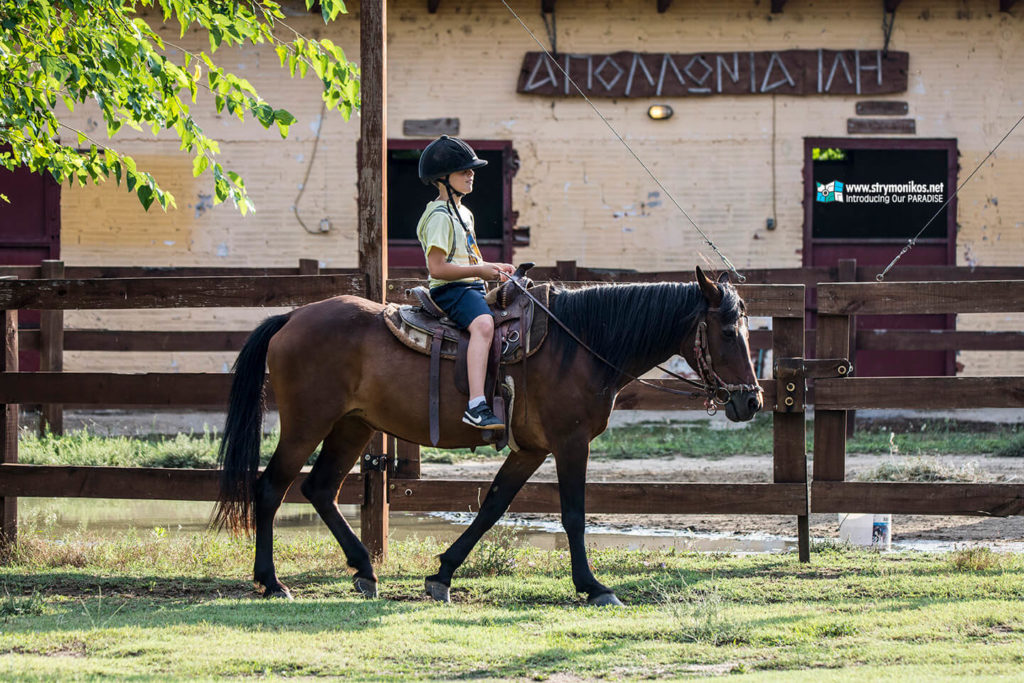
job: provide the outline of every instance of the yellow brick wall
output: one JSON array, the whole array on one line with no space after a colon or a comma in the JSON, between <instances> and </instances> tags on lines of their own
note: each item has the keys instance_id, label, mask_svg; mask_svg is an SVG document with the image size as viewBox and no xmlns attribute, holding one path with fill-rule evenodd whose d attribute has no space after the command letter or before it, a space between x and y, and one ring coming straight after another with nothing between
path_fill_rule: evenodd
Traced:
<instances>
[{"instance_id":1,"label":"yellow brick wall","mask_svg":"<svg viewBox=\"0 0 1024 683\"><path fill-rule=\"evenodd\" d=\"M586 266L677 270L716 259L677 210L583 101L519 95L514 91L523 54L538 47L499 2L441 2L437 14L428 14L423 0L391 0L388 19L388 127L391 138L402 138L402 120L458 116L463 138L512 140L523 164L513 188L513 207L532 230L531 246L517 251L517 259L547 264L571 258ZM357 263L355 158L359 119L345 122L333 111L327 117L299 211L311 229L328 217L332 230L310 235L296 222L292 208L314 147L320 109L315 83L288 79L269 48L225 52L220 61L251 80L267 99L299 117L288 141L254 123L202 111L200 124L223 141L223 164L243 173L258 210L244 219L231 206L209 206L209 178L195 179L173 143L130 131L118 135L116 147L137 154L177 196L178 211L145 213L133 197L113 186L65 189L62 196L62 256L68 264L223 265L294 265L300 257L317 257L325 267L354 267ZM717 96L670 99L676 116L660 123L647 119L648 99L594 101L699 225L740 268L801 265L803 137L844 136L858 97ZM919 137L957 138L963 180L1024 111L1024 12L999 13L995 2L930 2L908 0L900 4L890 47L910 53L909 91L886 97L908 103ZM783 14L770 15L767 2L745 0L676 2L662 15L650 1L604 2L561 0L556 4L559 51L580 53L625 50L668 52L836 48L878 49L882 43L880 3L788 3ZM959 196L957 260L960 265L1019 265L1024 262L1024 198L1019 190L1024 174L1024 131L1016 132ZM358 61L358 2L351 2L351 14L326 28L318 17L297 12L288 23L304 34L331 37ZM543 42L547 43L536 0L512 2ZM204 47L204 37L166 30L167 41L189 50ZM969 374L997 367L990 354L962 354ZM85 129L91 126L89 109L80 109L70 118ZM209 312L196 312L189 320L229 324ZM770 232L763 227L774 208L778 229ZM262 313L230 325L245 327ZM210 369L221 369L220 358L209 360Z\"/></svg>"}]
</instances>

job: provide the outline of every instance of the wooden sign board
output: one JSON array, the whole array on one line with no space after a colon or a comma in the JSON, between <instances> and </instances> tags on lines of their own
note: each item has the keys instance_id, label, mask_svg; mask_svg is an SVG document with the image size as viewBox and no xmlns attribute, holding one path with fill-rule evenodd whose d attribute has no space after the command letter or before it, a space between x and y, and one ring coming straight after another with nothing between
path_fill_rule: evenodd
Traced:
<instances>
[{"instance_id":1,"label":"wooden sign board","mask_svg":"<svg viewBox=\"0 0 1024 683\"><path fill-rule=\"evenodd\" d=\"M903 92L907 90L908 53L891 51L886 56L879 50L830 50L820 49L752 52L696 53L689 54L621 52L610 54L560 54L550 58L538 51L525 54L516 91L523 94L571 97L579 95L566 74L590 97L670 97L753 94L814 95L870 95Z\"/></svg>"}]
</instances>

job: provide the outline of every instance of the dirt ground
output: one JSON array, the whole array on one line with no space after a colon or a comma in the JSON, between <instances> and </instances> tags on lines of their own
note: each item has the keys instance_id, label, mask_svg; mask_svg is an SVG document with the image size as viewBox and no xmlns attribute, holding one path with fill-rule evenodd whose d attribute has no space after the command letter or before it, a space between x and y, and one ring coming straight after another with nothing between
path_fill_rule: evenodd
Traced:
<instances>
[{"instance_id":1,"label":"dirt ground","mask_svg":"<svg viewBox=\"0 0 1024 683\"><path fill-rule=\"evenodd\" d=\"M771 482L772 456L761 456L736 456L715 460L680 457L634 460L594 460L589 464L588 480L592 482L623 482L627 481L761 483ZM893 540L927 540L951 542L1024 542L1024 516L1001 518L954 516L894 515L892 520ZM617 528L643 526L704 532L747 534L761 533L785 537L796 537L796 523L793 517L761 515L607 515L588 514L588 523ZM1024 461L1017 458L1003 458L980 455L950 455L936 459L944 465L955 467L974 467L979 481L1024 484ZM423 463L423 477L434 478L492 479L503 461L499 457L453 464ZM890 456L868 455L849 455L847 461L848 480L891 460ZM836 514L813 514L810 519L812 538L833 538L839 534ZM550 456L531 481L554 481L555 477L553 460ZM549 515L521 515L525 519L558 519Z\"/></svg>"}]
</instances>

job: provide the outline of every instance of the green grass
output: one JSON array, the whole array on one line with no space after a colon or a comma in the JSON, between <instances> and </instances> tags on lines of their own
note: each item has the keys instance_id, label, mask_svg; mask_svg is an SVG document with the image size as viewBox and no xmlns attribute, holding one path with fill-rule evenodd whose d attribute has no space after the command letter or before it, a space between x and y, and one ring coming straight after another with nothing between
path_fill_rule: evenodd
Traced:
<instances>
[{"instance_id":1,"label":"green grass","mask_svg":"<svg viewBox=\"0 0 1024 683\"><path fill-rule=\"evenodd\" d=\"M930 680L1016 676L1024 665L1024 557L986 552L880 554L829 544L816 547L811 564L800 564L792 554L738 556L667 551L596 550L590 555L596 572L628 605L623 608L587 608L571 588L567 552L519 547L511 534L500 534L477 550L453 584L453 605L430 603L421 596L422 577L434 570L439 546L428 540L393 543L390 558L380 569L382 599L368 601L355 597L338 547L326 538L304 537L277 544L278 571L297 596L293 603L259 600L250 583L252 548L247 541L212 535L170 536L143 531L110 541L75 533L54 542L26 528L10 564L0 567L0 680L118 677L182 679L261 676L298 677L336 676L354 680L490 679L501 680L678 678L733 673L765 680Z\"/></svg>"},{"instance_id":2,"label":"green grass","mask_svg":"<svg viewBox=\"0 0 1024 683\"><path fill-rule=\"evenodd\" d=\"M216 468L219 436L213 431L162 438L102 437L82 430L59 437L48 435L40 437L26 430L20 434L19 459L22 463L41 464ZM732 429L713 429L708 420L684 423L647 423L610 429L596 438L592 444L592 457L599 459L623 459L674 456L720 458L736 455L770 454L772 447L772 417L763 414L744 427ZM990 431L977 431L977 426L944 420L918 421L896 426L861 427L848 442L847 451L851 453L917 456L948 454L994 454L1009 457L1024 457L1024 427L1017 425L995 425L985 427ZM424 462L450 463L496 455L492 448L446 450L424 447L420 455ZM271 434L263 440L261 452L264 465L276 447L277 435ZM807 424L807 451L813 451L813 427Z\"/></svg>"}]
</instances>

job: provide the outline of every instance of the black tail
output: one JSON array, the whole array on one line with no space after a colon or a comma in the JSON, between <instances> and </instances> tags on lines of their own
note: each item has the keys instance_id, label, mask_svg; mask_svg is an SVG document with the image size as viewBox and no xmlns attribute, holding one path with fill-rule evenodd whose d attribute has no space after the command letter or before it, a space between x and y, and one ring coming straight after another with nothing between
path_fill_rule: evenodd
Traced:
<instances>
[{"instance_id":1,"label":"black tail","mask_svg":"<svg viewBox=\"0 0 1024 683\"><path fill-rule=\"evenodd\" d=\"M290 315L284 314L268 318L252 332L238 355L233 368L234 372L224 433L219 452L219 461L222 468L218 501L213 524L219 528L226 528L235 533L250 532L254 529L253 504L255 483L259 467L263 417L265 406L264 385L268 347L271 339L287 322Z\"/></svg>"}]
</instances>

